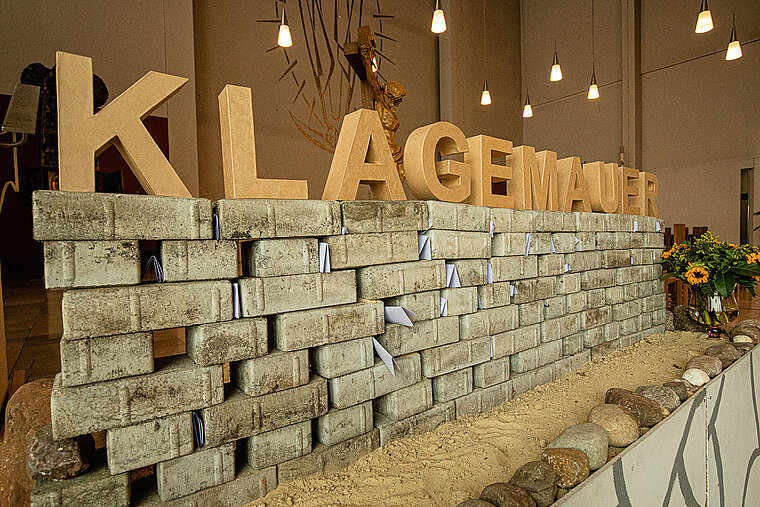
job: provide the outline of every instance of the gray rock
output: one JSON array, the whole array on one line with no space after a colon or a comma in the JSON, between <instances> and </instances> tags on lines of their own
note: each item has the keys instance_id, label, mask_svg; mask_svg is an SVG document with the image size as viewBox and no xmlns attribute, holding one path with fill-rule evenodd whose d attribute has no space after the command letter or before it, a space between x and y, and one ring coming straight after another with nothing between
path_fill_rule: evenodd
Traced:
<instances>
[{"instance_id":1,"label":"gray rock","mask_svg":"<svg viewBox=\"0 0 760 507\"><path fill-rule=\"evenodd\" d=\"M606 403L611 403L623 406L629 410L637 417L640 426L645 427L651 427L655 425L668 415L669 411L656 402L633 392L625 389L612 388L607 391L605 398Z\"/></svg>"},{"instance_id":2,"label":"gray rock","mask_svg":"<svg viewBox=\"0 0 760 507\"><path fill-rule=\"evenodd\" d=\"M705 355L716 357L721 360L723 370L724 369L731 365L735 361L739 359L740 355L737 349L730 343L723 343L721 344L717 344L710 347L705 351Z\"/></svg>"},{"instance_id":3,"label":"gray rock","mask_svg":"<svg viewBox=\"0 0 760 507\"><path fill-rule=\"evenodd\" d=\"M722 361L716 357L707 355L701 355L691 358L686 364L685 370L688 370L694 368L704 371L711 378L713 378L721 372L723 368L722 365Z\"/></svg>"},{"instance_id":4,"label":"gray rock","mask_svg":"<svg viewBox=\"0 0 760 507\"><path fill-rule=\"evenodd\" d=\"M574 448L547 448L542 451L541 460L552 465L557 475L557 486L563 488L571 488L583 482L590 475L589 460L584 452Z\"/></svg>"},{"instance_id":5,"label":"gray rock","mask_svg":"<svg viewBox=\"0 0 760 507\"><path fill-rule=\"evenodd\" d=\"M740 321L734 328L731 334L734 336L743 334L751 337L754 343L760 343L760 320L754 319L745 319L747 320Z\"/></svg>"},{"instance_id":6,"label":"gray rock","mask_svg":"<svg viewBox=\"0 0 760 507\"><path fill-rule=\"evenodd\" d=\"M550 448L574 448L583 451L587 456L589 460L589 465L591 470L595 470L606 464L609 442L609 438L606 430L600 425L593 423L582 423L568 427L553 441L549 445Z\"/></svg>"},{"instance_id":7,"label":"gray rock","mask_svg":"<svg viewBox=\"0 0 760 507\"><path fill-rule=\"evenodd\" d=\"M557 496L556 500L558 500L565 496L570 490L565 488L558 488L557 492Z\"/></svg>"},{"instance_id":8,"label":"gray rock","mask_svg":"<svg viewBox=\"0 0 760 507\"><path fill-rule=\"evenodd\" d=\"M740 355L743 355L748 352L754 348L754 344L752 343L733 343L732 345L736 348Z\"/></svg>"},{"instance_id":9,"label":"gray rock","mask_svg":"<svg viewBox=\"0 0 760 507\"><path fill-rule=\"evenodd\" d=\"M685 382L673 381L663 383L663 387L666 387L672 389L678 397L681 402L686 401L690 395L689 388L687 387Z\"/></svg>"},{"instance_id":10,"label":"gray rock","mask_svg":"<svg viewBox=\"0 0 760 507\"><path fill-rule=\"evenodd\" d=\"M694 320L690 315L688 309L684 306L679 305L674 308L673 313L673 320L674 330L679 331L697 332L704 333L708 327Z\"/></svg>"},{"instance_id":11,"label":"gray rock","mask_svg":"<svg viewBox=\"0 0 760 507\"><path fill-rule=\"evenodd\" d=\"M508 483L500 482L502 483L494 483L485 487L480 495L480 499L490 503L498 507L536 507L536 503L528 492L524 489Z\"/></svg>"},{"instance_id":12,"label":"gray rock","mask_svg":"<svg viewBox=\"0 0 760 507\"><path fill-rule=\"evenodd\" d=\"M72 478L82 474L89 468L94 450L94 440L92 435L88 434L73 438L55 440L52 435L51 425L45 425L32 428L27 434L26 461L28 475L33 479L54 479L58 480Z\"/></svg>"},{"instance_id":13,"label":"gray rock","mask_svg":"<svg viewBox=\"0 0 760 507\"><path fill-rule=\"evenodd\" d=\"M621 405L613 404L602 404L594 407L589 413L587 421L601 426L608 432L609 442L610 446L624 447L629 445L635 441L640 435L640 428L638 419L631 411Z\"/></svg>"},{"instance_id":14,"label":"gray rock","mask_svg":"<svg viewBox=\"0 0 760 507\"><path fill-rule=\"evenodd\" d=\"M674 320L674 315L672 311L666 310L666 320L665 327L666 331L675 331Z\"/></svg>"},{"instance_id":15,"label":"gray rock","mask_svg":"<svg viewBox=\"0 0 760 507\"><path fill-rule=\"evenodd\" d=\"M557 481L557 474L554 468L551 464L540 461L531 461L519 468L514 474L510 480L510 484L525 489L531 496L538 507L547 507L553 503L556 497Z\"/></svg>"},{"instance_id":16,"label":"gray rock","mask_svg":"<svg viewBox=\"0 0 760 507\"><path fill-rule=\"evenodd\" d=\"M672 388L668 387L654 385L652 386L641 386L637 388L635 392L658 403L672 413L681 403L680 398Z\"/></svg>"}]
</instances>

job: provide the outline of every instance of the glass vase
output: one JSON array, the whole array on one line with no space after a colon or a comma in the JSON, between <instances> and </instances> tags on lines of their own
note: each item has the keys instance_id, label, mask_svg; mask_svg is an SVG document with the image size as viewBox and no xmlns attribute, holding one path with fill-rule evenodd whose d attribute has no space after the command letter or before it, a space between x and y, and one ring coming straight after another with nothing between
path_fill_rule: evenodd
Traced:
<instances>
[{"instance_id":1,"label":"glass vase","mask_svg":"<svg viewBox=\"0 0 760 507\"><path fill-rule=\"evenodd\" d=\"M739 306L733 294L725 297L720 295L716 292L712 296L706 295L696 290L692 290L690 295L689 314L696 321L708 327L706 331L711 337L719 337L721 333L720 327L731 323L739 315Z\"/></svg>"}]
</instances>

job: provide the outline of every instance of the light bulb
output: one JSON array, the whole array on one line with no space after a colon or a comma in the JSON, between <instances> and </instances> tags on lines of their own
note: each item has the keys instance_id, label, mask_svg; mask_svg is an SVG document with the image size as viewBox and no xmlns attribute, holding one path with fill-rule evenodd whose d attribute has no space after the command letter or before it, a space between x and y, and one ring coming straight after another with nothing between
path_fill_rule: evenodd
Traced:
<instances>
[{"instance_id":1,"label":"light bulb","mask_svg":"<svg viewBox=\"0 0 760 507\"><path fill-rule=\"evenodd\" d=\"M699 34L707 32L713 29L713 23L710 10L707 4L707 0L703 0L701 6L696 25L695 32Z\"/></svg>"},{"instance_id":2,"label":"light bulb","mask_svg":"<svg viewBox=\"0 0 760 507\"><path fill-rule=\"evenodd\" d=\"M742 57L742 52L740 44L738 40L730 42L727 49L725 57L726 60L734 60Z\"/></svg>"},{"instance_id":3,"label":"light bulb","mask_svg":"<svg viewBox=\"0 0 760 507\"><path fill-rule=\"evenodd\" d=\"M524 107L522 116L525 118L529 118L533 116L532 105L528 102L527 101Z\"/></svg>"},{"instance_id":4,"label":"light bulb","mask_svg":"<svg viewBox=\"0 0 760 507\"><path fill-rule=\"evenodd\" d=\"M432 32L438 34L445 32L447 28L443 9L437 8L434 12L432 20L431 29Z\"/></svg>"},{"instance_id":5,"label":"light bulb","mask_svg":"<svg viewBox=\"0 0 760 507\"><path fill-rule=\"evenodd\" d=\"M482 93L481 100L481 105L489 105L493 102L492 101L489 89L484 89Z\"/></svg>"},{"instance_id":6,"label":"light bulb","mask_svg":"<svg viewBox=\"0 0 760 507\"><path fill-rule=\"evenodd\" d=\"M596 83L592 83L589 88L587 98L590 100L598 99L600 95L599 96L599 92L598 87Z\"/></svg>"},{"instance_id":7,"label":"light bulb","mask_svg":"<svg viewBox=\"0 0 760 507\"><path fill-rule=\"evenodd\" d=\"M550 76L550 81L555 82L563 79L561 68L559 64L560 63L556 63L552 65Z\"/></svg>"},{"instance_id":8,"label":"light bulb","mask_svg":"<svg viewBox=\"0 0 760 507\"><path fill-rule=\"evenodd\" d=\"M277 42L280 47L286 48L292 46L292 40L291 35L288 24L281 24L279 28L278 38Z\"/></svg>"}]
</instances>

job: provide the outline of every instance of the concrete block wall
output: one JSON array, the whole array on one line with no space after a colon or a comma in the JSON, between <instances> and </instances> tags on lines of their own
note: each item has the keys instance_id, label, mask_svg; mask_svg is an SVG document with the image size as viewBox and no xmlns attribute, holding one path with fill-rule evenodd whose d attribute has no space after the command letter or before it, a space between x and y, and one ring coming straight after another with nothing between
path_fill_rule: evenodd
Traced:
<instances>
[{"instance_id":1,"label":"concrete block wall","mask_svg":"<svg viewBox=\"0 0 760 507\"><path fill-rule=\"evenodd\" d=\"M591 360L665 330L665 293L658 262L663 246L662 225L653 217L497 209L441 202L222 200L40 191L33 198L35 238L44 243L47 288L66 289L63 299L62 373L56 378L51 400L53 432L58 438L105 430L108 472L119 481L103 481L103 469L72 481L72 488L95 490L100 483L143 506L170 500L202 505L223 494L245 502L265 494L279 483L342 467L382 444L431 430L449 420L491 408L538 385L550 382ZM186 329L186 355L153 360L153 331L181 327ZM158 241L165 282L141 283L140 241ZM152 465L156 475L145 492L129 484L129 471ZM412 312L413 327L385 322L385 306L402 306ZM373 339L396 359L397 366L392 373L375 351ZM331 272L320 272L320 242L328 244ZM430 242L430 260L420 260L420 234ZM203 446L193 431L194 418L203 422ZM51 486L38 480L40 496ZM461 287L450 286L454 269ZM228 364L229 382L222 373Z\"/></svg>"}]
</instances>

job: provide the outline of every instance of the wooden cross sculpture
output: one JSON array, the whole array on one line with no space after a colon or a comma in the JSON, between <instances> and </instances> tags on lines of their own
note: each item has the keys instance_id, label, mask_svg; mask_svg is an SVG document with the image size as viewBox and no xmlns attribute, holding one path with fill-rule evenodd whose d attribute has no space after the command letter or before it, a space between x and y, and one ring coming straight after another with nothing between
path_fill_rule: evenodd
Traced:
<instances>
[{"instance_id":1,"label":"wooden cross sculpture","mask_svg":"<svg viewBox=\"0 0 760 507\"><path fill-rule=\"evenodd\" d=\"M359 26L357 40L346 43L344 47L344 55L361 82L362 107L368 109L375 109L378 113L402 183L406 180L403 164L403 147L395 143L395 135L399 125L399 121L396 108L401 102L406 93L404 88L398 81L389 81L384 85L380 85L376 72L373 68L376 61L376 42L371 30L368 26Z\"/></svg>"}]
</instances>

